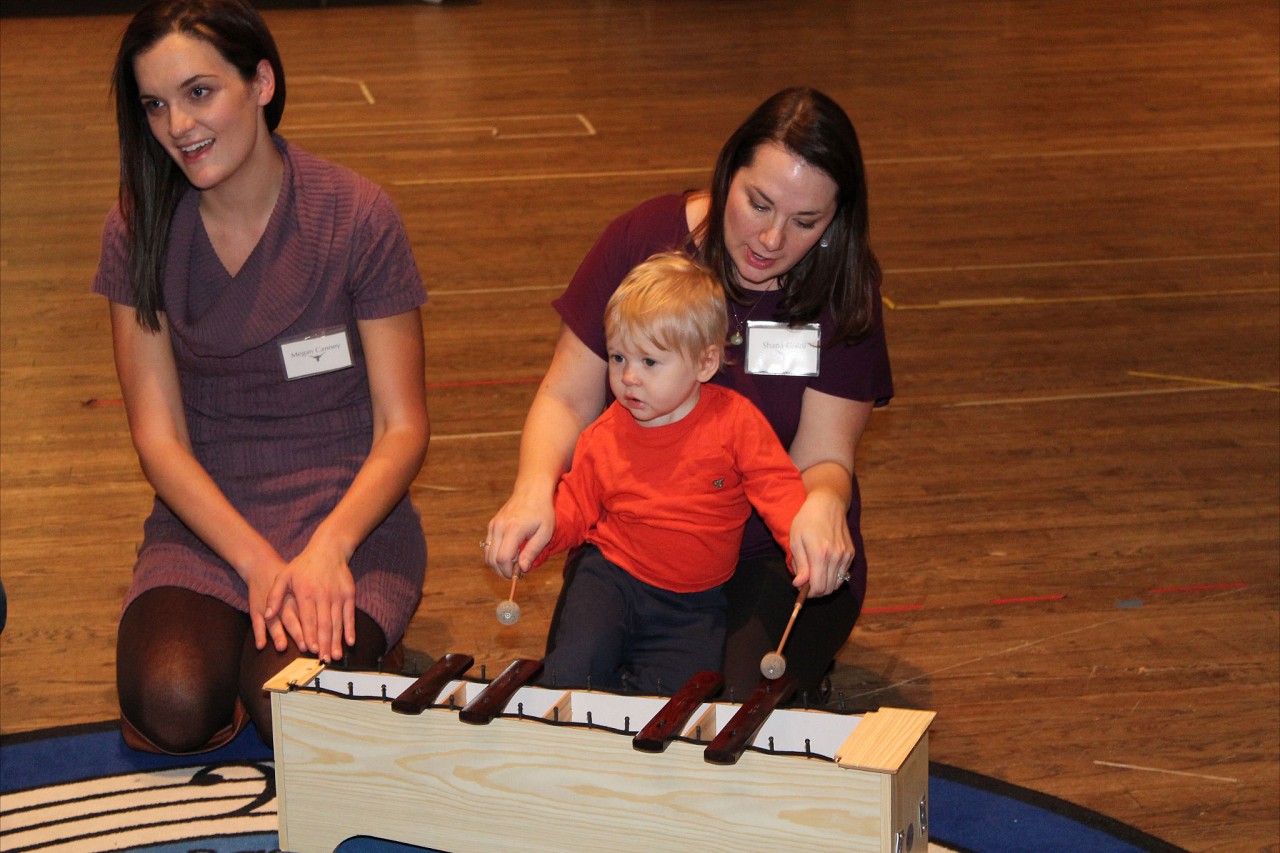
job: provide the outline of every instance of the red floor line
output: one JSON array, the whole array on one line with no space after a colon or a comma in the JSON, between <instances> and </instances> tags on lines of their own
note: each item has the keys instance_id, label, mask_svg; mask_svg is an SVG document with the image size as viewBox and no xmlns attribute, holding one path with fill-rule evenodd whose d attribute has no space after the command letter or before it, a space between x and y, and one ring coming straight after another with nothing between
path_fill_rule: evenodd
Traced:
<instances>
[{"instance_id":1,"label":"red floor line","mask_svg":"<svg viewBox=\"0 0 1280 853\"><path fill-rule=\"evenodd\" d=\"M1023 597L996 599L989 602L994 605L998 605L1020 603L1029 603L1060 600L1065 599L1066 594L1057 594L1057 595Z\"/></svg>"}]
</instances>

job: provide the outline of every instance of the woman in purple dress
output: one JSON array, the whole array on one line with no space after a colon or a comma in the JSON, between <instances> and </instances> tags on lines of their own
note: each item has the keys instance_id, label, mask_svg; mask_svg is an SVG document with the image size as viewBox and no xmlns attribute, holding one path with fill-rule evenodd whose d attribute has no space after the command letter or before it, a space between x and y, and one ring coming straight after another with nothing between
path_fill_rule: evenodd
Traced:
<instances>
[{"instance_id":1,"label":"woman in purple dress","mask_svg":"<svg viewBox=\"0 0 1280 853\"><path fill-rule=\"evenodd\" d=\"M261 17L241 0L157 0L136 14L123 35L114 73L121 166L120 203L107 220L94 290L109 299L116 365L131 433L143 471L156 493L121 618L117 647L117 682L125 740L137 748L179 753L211 749L235 736L249 718L270 744L270 707L261 685L300 652L371 668L398 643L420 598L426 562L425 537L407 492L423 461L428 439L420 308L426 296L401 220L387 196L369 181L292 146L274 133L284 109L285 81L277 49Z\"/></svg>"},{"instance_id":2,"label":"woman in purple dress","mask_svg":"<svg viewBox=\"0 0 1280 853\"><path fill-rule=\"evenodd\" d=\"M755 110L727 141L718 158L710 190L653 198L615 220L602 234L555 305L563 323L555 354L525 421L514 493L487 526L486 562L504 576L527 568L553 534L553 488L569 463L579 434L608 403L602 317L609 296L631 268L658 251L683 250L718 273L729 300L728 367L712 380L743 393L763 411L802 474L809 495L790 532L795 577L758 516L749 521L735 574L726 586L729 608L725 666L726 686L741 700L760 680L760 658L777 647L795 602L797 588L808 582L809 596L786 643L787 674L798 679L802 701L821 702L825 675L852 630L865 596L867 568L858 525L860 502L854 467L856 449L873 407L887 403L893 392L881 311L879 266L869 246L867 188L855 129L839 105L818 91L800 88L778 92ZM570 555L565 574L576 570Z\"/></svg>"}]
</instances>

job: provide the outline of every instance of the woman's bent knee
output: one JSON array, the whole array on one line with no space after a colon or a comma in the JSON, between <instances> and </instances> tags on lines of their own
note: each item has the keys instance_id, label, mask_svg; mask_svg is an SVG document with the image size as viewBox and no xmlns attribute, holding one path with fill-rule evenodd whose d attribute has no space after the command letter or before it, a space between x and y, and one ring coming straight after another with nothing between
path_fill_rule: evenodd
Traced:
<instances>
[{"instance_id":1,"label":"woman's bent knee","mask_svg":"<svg viewBox=\"0 0 1280 853\"><path fill-rule=\"evenodd\" d=\"M182 678L162 679L139 685L121 685L120 696L122 727L131 746L152 751L181 754L204 751L218 745L219 736L234 724L236 716L236 695L210 690L208 685Z\"/></svg>"}]
</instances>

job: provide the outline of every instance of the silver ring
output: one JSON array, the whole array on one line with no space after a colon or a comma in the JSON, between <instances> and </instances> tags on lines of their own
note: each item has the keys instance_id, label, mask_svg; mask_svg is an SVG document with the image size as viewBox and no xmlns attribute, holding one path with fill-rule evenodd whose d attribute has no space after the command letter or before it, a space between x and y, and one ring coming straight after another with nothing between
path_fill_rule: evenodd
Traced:
<instances>
[{"instance_id":1,"label":"silver ring","mask_svg":"<svg viewBox=\"0 0 1280 853\"><path fill-rule=\"evenodd\" d=\"M837 585L844 584L850 580L850 574L841 572L837 577Z\"/></svg>"},{"instance_id":2,"label":"silver ring","mask_svg":"<svg viewBox=\"0 0 1280 853\"><path fill-rule=\"evenodd\" d=\"M487 549L491 544L490 540L485 540L480 543L480 547L483 549Z\"/></svg>"}]
</instances>

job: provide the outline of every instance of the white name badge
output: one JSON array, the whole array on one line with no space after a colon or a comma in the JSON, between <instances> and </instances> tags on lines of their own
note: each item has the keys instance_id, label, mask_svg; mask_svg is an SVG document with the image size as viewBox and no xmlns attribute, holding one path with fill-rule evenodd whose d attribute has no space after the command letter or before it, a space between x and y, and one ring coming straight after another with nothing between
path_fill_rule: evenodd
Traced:
<instances>
[{"instance_id":1,"label":"white name badge","mask_svg":"<svg viewBox=\"0 0 1280 853\"><path fill-rule=\"evenodd\" d=\"M280 345L286 379L291 380L335 371L354 366L346 330L342 327L334 327L293 338L281 340Z\"/></svg>"},{"instance_id":2,"label":"white name badge","mask_svg":"<svg viewBox=\"0 0 1280 853\"><path fill-rule=\"evenodd\" d=\"M747 325L745 369L747 373L768 375L817 376L819 371L820 337L820 328L817 322L793 328L785 323L766 321L749 321Z\"/></svg>"}]
</instances>

